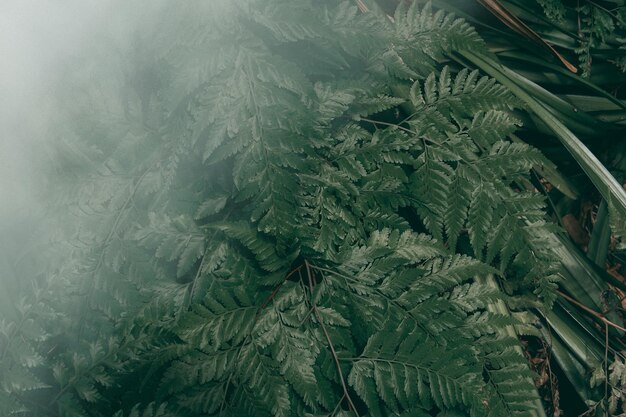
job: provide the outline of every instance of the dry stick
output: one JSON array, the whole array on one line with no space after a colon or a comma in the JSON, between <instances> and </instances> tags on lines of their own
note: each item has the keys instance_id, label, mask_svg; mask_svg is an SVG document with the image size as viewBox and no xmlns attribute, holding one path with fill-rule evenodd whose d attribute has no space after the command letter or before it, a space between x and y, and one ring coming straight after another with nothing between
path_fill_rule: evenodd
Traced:
<instances>
[{"instance_id":1,"label":"dry stick","mask_svg":"<svg viewBox=\"0 0 626 417\"><path fill-rule=\"evenodd\" d=\"M359 417L360 416L349 394L348 389L343 374L338 356L334 348L332 341L316 306L312 300L312 308L323 332L336 365L341 385L346 399L351 410ZM310 264L305 259L305 264L310 287L313 287L312 281L313 273L311 270Z\"/></svg>"},{"instance_id":2,"label":"dry stick","mask_svg":"<svg viewBox=\"0 0 626 417\"><path fill-rule=\"evenodd\" d=\"M542 345L546 352L546 361L549 374L550 382L551 397L553 404L553 408L557 408L558 406L559 391L558 390L558 383L555 382L556 378L553 373L551 367L551 362L550 358L552 355L552 347L553 343L552 338L552 334L549 325L546 330L548 335L547 339L544 337L542 341ZM554 411L556 414L556 409Z\"/></svg>"},{"instance_id":3,"label":"dry stick","mask_svg":"<svg viewBox=\"0 0 626 417\"><path fill-rule=\"evenodd\" d=\"M318 320L327 340L332 355L336 365L340 380L344 393L344 395L347 400L349 404L350 409L359 417L360 417L356 408L348 392L347 387L339 361L338 355L337 355L329 335L324 325L321 317L318 311L315 307L315 313L317 320Z\"/></svg>"},{"instance_id":4,"label":"dry stick","mask_svg":"<svg viewBox=\"0 0 626 417\"><path fill-rule=\"evenodd\" d=\"M559 405L559 400L558 402L559 397L558 384L556 387L556 378L553 373L551 367L550 355L552 350L548 348L544 341L544 344L547 355L546 360L550 381L550 386L553 408L555 412Z\"/></svg>"},{"instance_id":5,"label":"dry stick","mask_svg":"<svg viewBox=\"0 0 626 417\"><path fill-rule=\"evenodd\" d=\"M625 328L614 323L607 319L601 314L593 310L582 304L566 294L558 290L557 289L557 294L564 298L571 303L582 309L588 313L595 317L604 323L604 324L626 332L626 328Z\"/></svg>"},{"instance_id":6,"label":"dry stick","mask_svg":"<svg viewBox=\"0 0 626 417\"><path fill-rule=\"evenodd\" d=\"M479 0L477 1L493 14L508 27L514 31L546 49L553 55L562 62L562 63L570 72L577 73L578 69L565 58L551 45L542 38L532 29L516 16L511 13L497 0Z\"/></svg>"}]
</instances>

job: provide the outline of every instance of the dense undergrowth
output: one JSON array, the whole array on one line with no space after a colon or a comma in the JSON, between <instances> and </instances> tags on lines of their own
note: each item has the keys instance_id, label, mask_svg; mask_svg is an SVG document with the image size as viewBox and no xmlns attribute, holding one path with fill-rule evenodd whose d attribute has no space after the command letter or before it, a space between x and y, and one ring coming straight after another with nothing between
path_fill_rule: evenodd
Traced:
<instances>
[{"instance_id":1,"label":"dense undergrowth","mask_svg":"<svg viewBox=\"0 0 626 417\"><path fill-rule=\"evenodd\" d=\"M622 227L624 191L609 173L594 171L598 162L577 135L575 122L550 109L563 100L521 80L500 65L488 31L480 34L466 21L430 4L354 2L290 0L245 0L146 4L124 15L135 23L114 47L92 48L66 76L58 94L60 114L53 129L54 166L49 170L45 227L6 261L8 297L0 308L0 415L153 417L178 416L541 416L559 409L558 398L545 399L539 364L556 357L554 368L594 413L620 406L623 373L619 330L611 329L611 342L573 306L584 305L615 325L619 314L600 305L621 280L606 281L603 263L593 269L558 223L557 205L569 207L583 195L605 198L602 230L594 207L594 242L608 255L612 223L614 241ZM557 167L535 147L543 136L551 138L544 154L562 142L568 159ZM594 276L593 287L578 280L583 269ZM552 348L542 360L534 343Z\"/></svg>"}]
</instances>

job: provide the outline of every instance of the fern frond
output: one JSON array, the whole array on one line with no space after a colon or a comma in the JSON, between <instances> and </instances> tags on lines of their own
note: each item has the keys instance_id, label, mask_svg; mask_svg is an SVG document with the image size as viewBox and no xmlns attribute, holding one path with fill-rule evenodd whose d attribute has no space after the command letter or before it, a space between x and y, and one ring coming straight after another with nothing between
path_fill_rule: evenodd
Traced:
<instances>
[{"instance_id":1,"label":"fern frond","mask_svg":"<svg viewBox=\"0 0 626 417\"><path fill-rule=\"evenodd\" d=\"M395 340L385 332L370 338L361 356L355 360L349 379L352 386L372 410L378 409L378 396L372 397L372 385L376 387L376 391L390 409L396 412L402 408L405 409L417 406L430 407L432 403L441 408L450 408L460 405L469 405L480 400L480 394L472 389L477 382L471 375L472 359L467 357L465 351L446 351L446 360L441 360L441 354L427 344L418 342L412 334L403 340Z\"/></svg>"},{"instance_id":2,"label":"fern frond","mask_svg":"<svg viewBox=\"0 0 626 417\"><path fill-rule=\"evenodd\" d=\"M70 157L59 171L72 181L53 203L59 218L54 237L56 261L37 267L28 282L45 284L37 301L0 306L0 413L32 416L146 417L193 416L389 416L524 415L535 395L517 338L502 334L501 328L520 324L519 317L491 312L494 303L522 305L529 298L553 302L559 262L554 255L555 231L546 223L544 201L534 190L522 191L531 168L545 161L535 149L506 139L520 125L510 111L518 105L506 88L474 71L441 64L457 50L484 50L484 43L467 22L417 1L401 2L393 20L375 10L364 12L349 1L316 3L309 0L212 1L141 6L137 40L66 74L80 106L60 121ZM497 272L507 285L507 294L482 283L480 278ZM120 74L96 78L120 56Z\"/></svg>"},{"instance_id":3,"label":"fern frond","mask_svg":"<svg viewBox=\"0 0 626 417\"><path fill-rule=\"evenodd\" d=\"M157 404L152 402L144 406L137 404L131 409L129 413L124 413L123 410L120 410L113 415L113 417L176 417L180 415L169 410L166 403L161 404Z\"/></svg>"},{"instance_id":4,"label":"fern frond","mask_svg":"<svg viewBox=\"0 0 626 417\"><path fill-rule=\"evenodd\" d=\"M297 251L291 254L289 254L287 258L281 257L276 253L276 249L274 244L243 222L230 224L226 223L213 226L217 229L222 231L228 236L240 243L254 254L261 267L267 271L272 272L286 268L297 255Z\"/></svg>"},{"instance_id":5,"label":"fern frond","mask_svg":"<svg viewBox=\"0 0 626 417\"><path fill-rule=\"evenodd\" d=\"M476 51L485 49L484 42L467 22L441 10L433 12L430 1L420 9L419 2L400 3L395 13L394 18L397 38L406 43L404 51L410 59L405 58L422 74L430 72L429 69L433 68L434 62L441 60L446 52L465 49Z\"/></svg>"}]
</instances>

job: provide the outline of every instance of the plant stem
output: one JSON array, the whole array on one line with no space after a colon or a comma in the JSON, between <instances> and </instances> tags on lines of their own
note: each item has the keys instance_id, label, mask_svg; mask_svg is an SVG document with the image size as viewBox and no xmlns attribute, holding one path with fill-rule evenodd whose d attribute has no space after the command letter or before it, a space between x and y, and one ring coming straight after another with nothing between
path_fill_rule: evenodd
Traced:
<instances>
[{"instance_id":1,"label":"plant stem","mask_svg":"<svg viewBox=\"0 0 626 417\"><path fill-rule=\"evenodd\" d=\"M314 302L312 300L312 308L317 319L324 334L336 366L341 385L343 390L344 396L348 402L350 409L359 417L359 414L351 398L344 378L339 359L329 334L325 326L322 318ZM313 287L313 272L309 263L305 259L305 264L310 287Z\"/></svg>"}]
</instances>

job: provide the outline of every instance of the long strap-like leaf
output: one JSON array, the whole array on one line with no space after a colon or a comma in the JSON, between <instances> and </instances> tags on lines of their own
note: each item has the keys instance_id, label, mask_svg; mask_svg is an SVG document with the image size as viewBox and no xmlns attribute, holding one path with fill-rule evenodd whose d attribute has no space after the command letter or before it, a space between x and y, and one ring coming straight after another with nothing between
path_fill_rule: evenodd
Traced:
<instances>
[{"instance_id":1,"label":"long strap-like leaf","mask_svg":"<svg viewBox=\"0 0 626 417\"><path fill-rule=\"evenodd\" d=\"M614 209L618 217L612 219L612 224L622 229L626 216L626 192L613 176L597 158L582 142L579 138L575 135L556 117L548 109L545 104L538 100L525 89L516 79L519 75L501 65L492 58L469 51L462 51L462 56L509 88L517 97L521 99L536 116L552 131L574 158L601 194ZM525 85L535 85L530 81L525 79Z\"/></svg>"}]
</instances>

